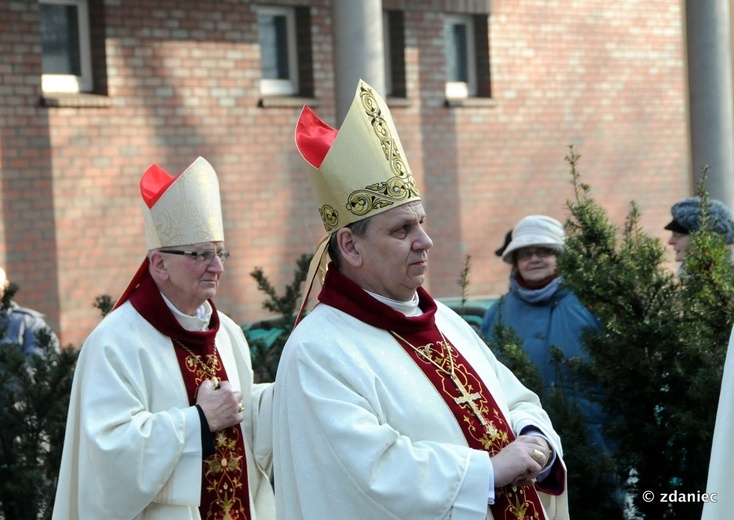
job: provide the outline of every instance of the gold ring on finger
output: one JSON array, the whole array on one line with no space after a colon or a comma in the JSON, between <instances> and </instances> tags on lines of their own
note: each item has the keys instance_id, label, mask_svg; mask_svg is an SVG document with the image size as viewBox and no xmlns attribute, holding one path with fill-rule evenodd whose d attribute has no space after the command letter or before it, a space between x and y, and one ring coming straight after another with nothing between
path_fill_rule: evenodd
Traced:
<instances>
[{"instance_id":1,"label":"gold ring on finger","mask_svg":"<svg viewBox=\"0 0 734 520\"><path fill-rule=\"evenodd\" d=\"M543 454L540 450L536 449L533 449L532 456L531 454L532 459L538 462L543 458Z\"/></svg>"}]
</instances>

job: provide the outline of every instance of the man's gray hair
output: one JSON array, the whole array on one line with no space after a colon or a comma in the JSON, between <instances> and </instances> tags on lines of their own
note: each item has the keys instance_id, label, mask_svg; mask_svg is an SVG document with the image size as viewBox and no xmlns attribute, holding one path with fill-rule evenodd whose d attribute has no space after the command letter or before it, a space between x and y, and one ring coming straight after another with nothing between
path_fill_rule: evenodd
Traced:
<instances>
[{"instance_id":1,"label":"man's gray hair","mask_svg":"<svg viewBox=\"0 0 734 520\"><path fill-rule=\"evenodd\" d=\"M341 268L342 262L342 258L337 239L338 230L330 234L327 250L328 253L334 268L338 270ZM367 233L370 221L373 217L369 217L349 224L345 227L350 229L355 236L364 237Z\"/></svg>"}]
</instances>

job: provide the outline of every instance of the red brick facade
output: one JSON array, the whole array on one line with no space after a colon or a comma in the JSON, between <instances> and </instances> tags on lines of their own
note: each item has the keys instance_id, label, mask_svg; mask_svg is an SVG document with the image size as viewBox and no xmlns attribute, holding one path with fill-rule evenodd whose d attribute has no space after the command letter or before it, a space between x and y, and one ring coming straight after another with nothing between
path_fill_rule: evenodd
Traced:
<instances>
[{"instance_id":1,"label":"red brick facade","mask_svg":"<svg viewBox=\"0 0 734 520\"><path fill-rule=\"evenodd\" d=\"M104 106L45 106L41 90L41 52L37 0L0 1L0 261L21 289L17 301L45 313L65 344L79 345L100 319L92 304L99 294L119 295L146 253L137 181L152 161L176 174L201 155L212 163L220 178L227 245L233 253L217 301L219 308L241 323L266 316L260 295L248 272L262 266L277 288L290 282L298 255L312 251L323 232L302 161L293 144L293 130L303 99L285 106L261 107L259 89L259 52L254 5L267 3L249 0L195 1L91 0L96 84L105 96L86 102ZM488 1L383 0L384 9L404 9L406 101L391 109L428 213L427 229L434 240L428 286L434 296L458 295L457 281L466 254L472 257L470 292L475 295L504 292L508 268L492 254L509 228L525 214L541 213L565 219L565 202L572 194L565 153L572 142L582 155L581 172L616 224L621 224L631 199L640 203L645 227L663 238L670 204L690 192L681 11L680 1L492 0L489 21L489 50L492 103L448 108L444 102L443 11L486 13ZM317 114L334 123L334 80L330 1L272 1L267 4L310 5L314 97Z\"/></svg>"}]
</instances>

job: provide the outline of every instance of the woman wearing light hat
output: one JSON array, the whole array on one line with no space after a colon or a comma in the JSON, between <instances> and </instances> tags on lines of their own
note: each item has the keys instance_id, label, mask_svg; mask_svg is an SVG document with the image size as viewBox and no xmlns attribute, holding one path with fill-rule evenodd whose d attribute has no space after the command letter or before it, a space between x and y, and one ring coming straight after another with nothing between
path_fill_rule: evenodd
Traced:
<instances>
[{"instance_id":1,"label":"woman wearing light hat","mask_svg":"<svg viewBox=\"0 0 734 520\"><path fill-rule=\"evenodd\" d=\"M554 368L550 363L548 348L552 345L560 346L567 358L583 356L579 338L581 331L586 327L598 328L598 321L569 290L561 287L562 281L556 270L557 255L563 250L565 237L561 223L551 217L540 215L532 215L524 218L513 228L511 241L502 254L503 260L512 265L509 292L489 308L484 318L481 330L485 337L490 338L497 323L513 328L523 341L523 348L540 370L545 380L550 384L554 376Z\"/></svg>"},{"instance_id":2,"label":"woman wearing light hat","mask_svg":"<svg viewBox=\"0 0 734 520\"><path fill-rule=\"evenodd\" d=\"M486 311L481 330L485 338L492 339L498 324L510 327L522 341L522 348L539 370L547 389L555 385L555 368L551 361L549 348L554 345L562 350L566 359L587 357L581 348L580 335L585 328L599 329L599 325L596 319L579 301L574 294L562 286L562 278L557 274L556 265L557 255L563 250L565 237L561 223L551 217L540 215L532 215L524 218L513 228L511 241L502 254L503 260L513 266L510 276L510 290ZM577 400L588 421L592 435L591 441L599 449L608 452L608 447L602 435L602 424L605 420L600 406L578 397L570 377L564 377L567 395Z\"/></svg>"}]
</instances>

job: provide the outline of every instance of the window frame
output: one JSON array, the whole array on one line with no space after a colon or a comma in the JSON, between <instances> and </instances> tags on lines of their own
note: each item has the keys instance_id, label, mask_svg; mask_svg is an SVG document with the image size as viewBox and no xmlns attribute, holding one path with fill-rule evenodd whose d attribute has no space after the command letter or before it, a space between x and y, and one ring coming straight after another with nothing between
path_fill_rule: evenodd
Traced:
<instances>
[{"instance_id":1,"label":"window frame","mask_svg":"<svg viewBox=\"0 0 734 520\"><path fill-rule=\"evenodd\" d=\"M387 10L383 10L382 15L383 41L384 70L385 80L385 94L390 97L393 93L393 76L392 71L393 61L392 56L391 31L392 25L390 21L390 14Z\"/></svg>"},{"instance_id":2,"label":"window frame","mask_svg":"<svg viewBox=\"0 0 734 520\"><path fill-rule=\"evenodd\" d=\"M407 99L405 47L405 31L404 10L383 10L383 43L385 70L385 79L386 95L393 98L393 103L397 99Z\"/></svg>"},{"instance_id":3,"label":"window frame","mask_svg":"<svg viewBox=\"0 0 734 520\"><path fill-rule=\"evenodd\" d=\"M39 21L40 19L40 5L54 5L73 6L77 8L79 39L79 55L81 75L67 74L52 74L42 73L42 92L47 93L72 93L91 92L93 88L93 71L92 67L89 11L88 0L39 0Z\"/></svg>"},{"instance_id":4,"label":"window frame","mask_svg":"<svg viewBox=\"0 0 734 520\"><path fill-rule=\"evenodd\" d=\"M444 18L444 38L447 35L449 26L461 25L465 27L466 33L466 45L467 81L450 81L448 77L449 64L451 58L447 52L447 41L444 42L444 51L446 62L446 72L445 95L447 99L463 99L477 96L477 90L476 36L474 26L474 19L471 15L451 14L446 14Z\"/></svg>"},{"instance_id":5,"label":"window frame","mask_svg":"<svg viewBox=\"0 0 734 520\"><path fill-rule=\"evenodd\" d=\"M258 19L261 15L276 16L284 16L286 20L286 28L288 63L288 72L291 79L271 79L262 77L262 47L260 50L261 64L260 69L261 76L260 81L260 93L264 96L289 96L296 95L300 92L299 79L299 60L296 27L296 14L295 9L287 6L257 6L256 11ZM259 19L257 23L258 35L258 43L260 46L260 26Z\"/></svg>"}]
</instances>

